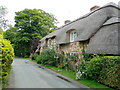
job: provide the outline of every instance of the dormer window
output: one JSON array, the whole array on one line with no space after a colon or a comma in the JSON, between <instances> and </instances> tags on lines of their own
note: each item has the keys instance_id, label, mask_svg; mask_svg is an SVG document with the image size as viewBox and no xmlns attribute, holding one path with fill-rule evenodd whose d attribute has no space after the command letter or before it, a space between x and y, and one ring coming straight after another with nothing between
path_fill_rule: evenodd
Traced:
<instances>
[{"instance_id":1,"label":"dormer window","mask_svg":"<svg viewBox=\"0 0 120 90\"><path fill-rule=\"evenodd\" d=\"M78 36L77 35L76 31L72 31L71 33L70 31L70 42L72 42L76 40L74 39Z\"/></svg>"}]
</instances>

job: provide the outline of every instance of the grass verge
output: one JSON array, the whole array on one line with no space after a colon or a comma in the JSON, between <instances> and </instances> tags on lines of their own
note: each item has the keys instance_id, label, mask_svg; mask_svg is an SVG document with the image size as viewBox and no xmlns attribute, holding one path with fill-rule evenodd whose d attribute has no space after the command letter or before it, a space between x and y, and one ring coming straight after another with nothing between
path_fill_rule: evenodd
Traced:
<instances>
[{"instance_id":1,"label":"grass verge","mask_svg":"<svg viewBox=\"0 0 120 90\"><path fill-rule=\"evenodd\" d=\"M106 89L113 90L113 89L109 87L99 83L93 80L76 80L76 73L70 70L67 71L63 69L52 66L48 65L42 65L45 67L51 69L56 72L68 77L78 82L91 88L98 89L99 88L100 89L104 88L102 89Z\"/></svg>"}]
</instances>

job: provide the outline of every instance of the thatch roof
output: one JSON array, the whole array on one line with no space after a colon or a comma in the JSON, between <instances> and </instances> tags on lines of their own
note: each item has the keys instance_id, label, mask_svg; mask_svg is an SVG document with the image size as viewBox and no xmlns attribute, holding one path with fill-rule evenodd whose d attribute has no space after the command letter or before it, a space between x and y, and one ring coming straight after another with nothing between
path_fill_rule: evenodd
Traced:
<instances>
[{"instance_id":1,"label":"thatch roof","mask_svg":"<svg viewBox=\"0 0 120 90\"><path fill-rule=\"evenodd\" d=\"M58 44L62 44L67 43L69 42L66 37L66 33L68 30L75 29L77 32L78 37L77 37L75 41L84 41L89 39L93 34L97 32L98 29L99 31L99 28L103 26L104 23L108 20L110 19L108 18L114 17L118 17L118 12L119 8L117 6L113 6L113 3L111 6L111 3L94 11L78 19L77 20L70 23L66 25L59 29L60 31L61 29L61 31L57 37L56 38L58 42ZM62 38L61 36L62 34Z\"/></svg>"},{"instance_id":2,"label":"thatch roof","mask_svg":"<svg viewBox=\"0 0 120 90\"><path fill-rule=\"evenodd\" d=\"M120 55L120 50L119 52L120 44L120 38L118 38L118 35L120 35L120 30L118 26L120 26L120 23L116 23L112 24L109 24L102 27L95 35L90 41L90 43L88 45L86 52L90 54L91 53L104 54L102 53L116 55Z\"/></svg>"},{"instance_id":3,"label":"thatch roof","mask_svg":"<svg viewBox=\"0 0 120 90\"><path fill-rule=\"evenodd\" d=\"M112 30L114 31L113 27L114 27L117 25L114 23L119 23L120 21L118 17L119 17L120 10L119 6L113 3L109 3L104 6L97 9L85 15L84 16L77 19L59 28L55 31L51 33L45 37L41 40L42 46L46 45L45 44L45 40L48 38L55 37L56 43L57 44L63 44L68 43L71 41L67 39L67 33L69 30L73 30L73 29L77 31L77 35L78 35L76 39L74 40L77 41L85 41L90 39L93 34L97 33L96 35L95 34L96 38L96 39L92 39L90 42L88 49L89 53L92 53L93 50L92 47L93 44L91 43L97 43L97 39L102 38L107 36L105 35L110 35L111 32L112 34ZM113 48L111 47L113 46L115 50L114 50L113 54L117 54L115 53L117 50L117 43L115 46L113 45L109 47ZM108 37L108 39L109 41L109 38L114 38L110 40L118 40L113 37L108 36L105 40L107 40ZM96 45L96 49L98 48L99 51L99 44L98 45L97 47ZM111 28L112 29L108 30L107 29ZM104 42L101 42L102 40L99 43L102 43ZM100 48L103 48L101 45ZM102 52L101 50L99 53ZM103 30L104 28L105 30L105 31ZM112 49L111 50L108 51L112 51ZM115 35L117 34L116 32ZM97 35L98 35L98 37L96 36ZM118 25L120 24L116 24ZM105 42L104 43L106 45ZM117 31L117 28L116 29ZM106 33L105 32L106 30ZM104 40L105 38L103 39Z\"/></svg>"},{"instance_id":4,"label":"thatch roof","mask_svg":"<svg viewBox=\"0 0 120 90\"><path fill-rule=\"evenodd\" d=\"M58 30L56 30L52 32L40 40L41 44L41 46L46 46L45 41L45 40L49 38L56 37L60 31Z\"/></svg>"},{"instance_id":5,"label":"thatch roof","mask_svg":"<svg viewBox=\"0 0 120 90\"><path fill-rule=\"evenodd\" d=\"M103 26L106 25L113 24L119 22L120 24L120 18L116 17L113 17L111 18L104 23Z\"/></svg>"}]
</instances>

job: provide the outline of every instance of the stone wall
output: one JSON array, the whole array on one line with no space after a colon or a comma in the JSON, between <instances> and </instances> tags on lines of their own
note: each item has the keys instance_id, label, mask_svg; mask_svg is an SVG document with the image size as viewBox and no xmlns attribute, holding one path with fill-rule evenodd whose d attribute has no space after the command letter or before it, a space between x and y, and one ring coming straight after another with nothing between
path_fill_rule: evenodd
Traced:
<instances>
[{"instance_id":1,"label":"stone wall","mask_svg":"<svg viewBox=\"0 0 120 90\"><path fill-rule=\"evenodd\" d=\"M48 38L48 42L50 39L51 43L51 44L46 45L50 48L55 48L56 45L55 38L50 38L49 40Z\"/></svg>"},{"instance_id":2,"label":"stone wall","mask_svg":"<svg viewBox=\"0 0 120 90\"><path fill-rule=\"evenodd\" d=\"M71 42L67 44L57 45L56 46L55 38L51 38L53 39L49 39L47 40L51 40L51 44L50 45L47 43L46 47L42 47L40 48L40 52L41 52L46 48L55 48L53 49L57 50L57 52L64 54L70 53L73 52L82 52L82 50L86 50L87 46L89 42L90 41L78 42Z\"/></svg>"},{"instance_id":3,"label":"stone wall","mask_svg":"<svg viewBox=\"0 0 120 90\"><path fill-rule=\"evenodd\" d=\"M86 50L87 46L89 41L84 41L86 42L73 42L66 44L62 45L61 44L59 48L61 53L65 53L64 54L72 52L81 52L82 50Z\"/></svg>"}]
</instances>

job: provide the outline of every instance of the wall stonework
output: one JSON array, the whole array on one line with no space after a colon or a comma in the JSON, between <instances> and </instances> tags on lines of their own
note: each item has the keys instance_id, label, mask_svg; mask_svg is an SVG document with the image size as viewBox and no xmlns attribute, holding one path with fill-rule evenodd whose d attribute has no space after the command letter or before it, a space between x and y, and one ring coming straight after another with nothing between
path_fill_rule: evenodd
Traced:
<instances>
[{"instance_id":1,"label":"wall stonework","mask_svg":"<svg viewBox=\"0 0 120 90\"><path fill-rule=\"evenodd\" d=\"M46 45L50 48L55 48L56 45L55 38L50 39L52 38L48 39L48 41L51 40L51 44L49 45L50 44Z\"/></svg>"},{"instance_id":2,"label":"wall stonework","mask_svg":"<svg viewBox=\"0 0 120 90\"><path fill-rule=\"evenodd\" d=\"M90 41L78 42L71 42L66 44L58 45L56 44L55 39L56 38L51 38L53 39L48 39L47 41L51 40L51 44L50 45L47 43L46 47L41 47L40 45L38 46L40 49L40 53L44 51L45 48L53 48L59 53L65 54L73 52L82 52L82 50L86 50L87 46L89 42Z\"/></svg>"},{"instance_id":3,"label":"wall stonework","mask_svg":"<svg viewBox=\"0 0 120 90\"><path fill-rule=\"evenodd\" d=\"M75 52L82 52L82 50L86 50L88 43L88 41L84 41L86 42L72 42L67 44L61 45L60 46L60 52L66 54L66 53Z\"/></svg>"}]
</instances>

